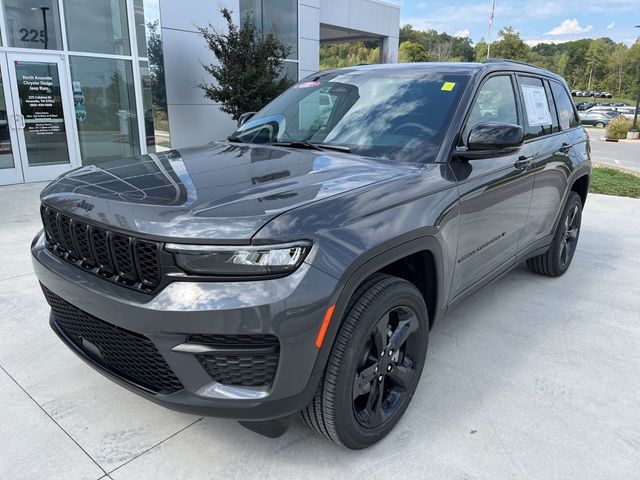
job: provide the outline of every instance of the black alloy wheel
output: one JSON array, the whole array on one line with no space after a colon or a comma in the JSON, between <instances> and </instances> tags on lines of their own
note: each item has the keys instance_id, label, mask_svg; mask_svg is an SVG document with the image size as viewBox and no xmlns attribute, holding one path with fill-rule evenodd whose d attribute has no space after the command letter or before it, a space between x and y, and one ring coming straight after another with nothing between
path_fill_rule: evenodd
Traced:
<instances>
[{"instance_id":1,"label":"black alloy wheel","mask_svg":"<svg viewBox=\"0 0 640 480\"><path fill-rule=\"evenodd\" d=\"M555 231L553 239L549 248L546 252L540 255L527 259L526 263L528 267L532 272L548 276L555 277L564 274L569 267L575 254L580 233L582 209L582 201L579 195L574 192L570 192L561 217Z\"/></svg>"},{"instance_id":2,"label":"black alloy wheel","mask_svg":"<svg viewBox=\"0 0 640 480\"><path fill-rule=\"evenodd\" d=\"M398 306L383 315L370 333L370 337L360 354L361 360L355 372L353 386L353 407L356 418L361 425L367 428L379 427L391 418L398 409L412 384L416 375L414 359L418 353L418 343L415 335L418 329L418 319L409 306Z\"/></svg>"},{"instance_id":3,"label":"black alloy wheel","mask_svg":"<svg viewBox=\"0 0 640 480\"><path fill-rule=\"evenodd\" d=\"M562 233L561 241L559 251L559 257L560 265L562 268L567 267L573 257L577 246L578 234L580 226L580 218L578 214L580 207L578 204L574 204L567 213L564 220L564 229Z\"/></svg>"},{"instance_id":4,"label":"black alloy wheel","mask_svg":"<svg viewBox=\"0 0 640 480\"><path fill-rule=\"evenodd\" d=\"M394 428L410 404L424 366L427 349L429 329L429 319L424 297L415 285L403 279L383 274L375 274L362 284L354 293L346 308L344 318L333 342L323 377L311 404L301 412L302 420L319 434L336 443L352 449L365 448L381 440ZM332 322L342 320L335 317Z\"/></svg>"}]
</instances>

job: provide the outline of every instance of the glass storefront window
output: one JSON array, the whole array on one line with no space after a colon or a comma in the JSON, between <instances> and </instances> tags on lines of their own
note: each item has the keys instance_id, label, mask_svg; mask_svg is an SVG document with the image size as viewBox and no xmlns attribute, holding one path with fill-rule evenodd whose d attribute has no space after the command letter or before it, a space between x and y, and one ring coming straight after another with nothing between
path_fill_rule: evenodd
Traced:
<instances>
[{"instance_id":1,"label":"glass storefront window","mask_svg":"<svg viewBox=\"0 0 640 480\"><path fill-rule=\"evenodd\" d=\"M132 68L131 61L101 58L70 56L70 66L82 162L84 165L117 158L123 158L138 155L140 151Z\"/></svg>"},{"instance_id":2,"label":"glass storefront window","mask_svg":"<svg viewBox=\"0 0 640 480\"><path fill-rule=\"evenodd\" d=\"M7 108L4 95L3 80L0 75L0 169L14 168L14 160L9 128L8 119Z\"/></svg>"},{"instance_id":3,"label":"glass storefront window","mask_svg":"<svg viewBox=\"0 0 640 480\"><path fill-rule=\"evenodd\" d=\"M293 83L298 82L298 63L290 61L284 61L282 69L280 75L282 77L286 77Z\"/></svg>"},{"instance_id":4,"label":"glass storefront window","mask_svg":"<svg viewBox=\"0 0 640 480\"><path fill-rule=\"evenodd\" d=\"M18 92L21 114L24 119L24 138L29 166L69 163L69 153L67 141L67 126L64 121L62 94L58 67L58 63L24 61L26 62L15 62L15 72L18 84Z\"/></svg>"},{"instance_id":5,"label":"glass storefront window","mask_svg":"<svg viewBox=\"0 0 640 480\"><path fill-rule=\"evenodd\" d=\"M91 1L83 0L64 0L64 7L69 50L85 52L124 55L130 55L130 43L127 18L126 0Z\"/></svg>"},{"instance_id":6,"label":"glass storefront window","mask_svg":"<svg viewBox=\"0 0 640 480\"><path fill-rule=\"evenodd\" d=\"M160 36L160 19L159 0L134 0L134 12L138 52L138 56L145 57L148 55L148 45L153 42L156 38Z\"/></svg>"},{"instance_id":7,"label":"glass storefront window","mask_svg":"<svg viewBox=\"0 0 640 480\"><path fill-rule=\"evenodd\" d=\"M298 60L298 0L255 0L240 0L240 16L242 21L248 12L253 15L258 30L264 35L270 32L274 32L283 42L291 47L288 59Z\"/></svg>"},{"instance_id":8,"label":"glass storefront window","mask_svg":"<svg viewBox=\"0 0 640 480\"><path fill-rule=\"evenodd\" d=\"M62 50L62 42L60 26L60 18L57 0L4 0L4 8L5 20L8 43L11 47L56 50Z\"/></svg>"},{"instance_id":9,"label":"glass storefront window","mask_svg":"<svg viewBox=\"0 0 640 480\"><path fill-rule=\"evenodd\" d=\"M141 83L143 99L144 119L145 133L147 148L149 152L161 151L170 148L170 142L169 125L166 104L166 96L161 95L164 91L164 82L160 83L157 73L150 69L148 63L141 61L140 65ZM163 98L165 99L162 105Z\"/></svg>"}]
</instances>

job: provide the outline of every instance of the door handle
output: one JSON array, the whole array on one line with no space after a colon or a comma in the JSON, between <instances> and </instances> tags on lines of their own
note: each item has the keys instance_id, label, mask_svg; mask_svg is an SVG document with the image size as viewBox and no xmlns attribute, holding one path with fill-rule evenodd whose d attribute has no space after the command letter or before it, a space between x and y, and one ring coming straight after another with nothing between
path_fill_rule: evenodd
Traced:
<instances>
[{"instance_id":1,"label":"door handle","mask_svg":"<svg viewBox=\"0 0 640 480\"><path fill-rule=\"evenodd\" d=\"M19 127L17 127L16 115L14 114L13 113L10 117L10 119L9 124L11 129L15 130Z\"/></svg>"},{"instance_id":2,"label":"door handle","mask_svg":"<svg viewBox=\"0 0 640 480\"><path fill-rule=\"evenodd\" d=\"M19 124L18 122L16 122L17 126L16 128L23 129L25 128L25 120L23 115L19 114L15 117L19 120Z\"/></svg>"},{"instance_id":3,"label":"door handle","mask_svg":"<svg viewBox=\"0 0 640 480\"><path fill-rule=\"evenodd\" d=\"M563 153L567 153L571 150L572 146L572 145L567 143L563 143L559 149L559 152Z\"/></svg>"},{"instance_id":4,"label":"door handle","mask_svg":"<svg viewBox=\"0 0 640 480\"><path fill-rule=\"evenodd\" d=\"M526 170L531 166L533 158L533 156L520 156L516 162L514 164L515 168L521 171L525 171Z\"/></svg>"}]
</instances>

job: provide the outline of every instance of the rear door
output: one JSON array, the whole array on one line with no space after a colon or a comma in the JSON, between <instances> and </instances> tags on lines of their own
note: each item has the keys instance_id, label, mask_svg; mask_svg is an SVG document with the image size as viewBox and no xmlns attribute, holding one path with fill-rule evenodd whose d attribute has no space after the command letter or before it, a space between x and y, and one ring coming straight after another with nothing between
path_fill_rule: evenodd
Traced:
<instances>
[{"instance_id":1,"label":"rear door","mask_svg":"<svg viewBox=\"0 0 640 480\"><path fill-rule=\"evenodd\" d=\"M520 251L527 247L552 235L557 217L562 206L570 175L576 163L586 154L586 134L580 125L576 110L566 88L559 82L543 79L553 124L534 128L528 127L529 143L535 153L532 170L535 174L533 194L530 210L522 237Z\"/></svg>"},{"instance_id":2,"label":"rear door","mask_svg":"<svg viewBox=\"0 0 640 480\"><path fill-rule=\"evenodd\" d=\"M456 262L450 300L471 290L514 262L518 242L525 224L533 187L533 177L527 169L529 154L527 145L515 153L487 159L465 161L453 160L451 166L457 178L460 197L460 228ZM461 142L464 146L470 130L475 124L483 122L499 122L522 125L522 114L515 92L515 77L511 74L499 73L486 78L478 90L461 134Z\"/></svg>"}]
</instances>

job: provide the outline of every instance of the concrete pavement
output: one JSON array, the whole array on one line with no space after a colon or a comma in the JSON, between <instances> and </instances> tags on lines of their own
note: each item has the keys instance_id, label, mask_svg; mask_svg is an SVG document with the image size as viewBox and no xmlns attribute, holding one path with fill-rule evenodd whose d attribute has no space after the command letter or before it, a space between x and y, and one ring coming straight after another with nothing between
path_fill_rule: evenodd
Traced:
<instances>
[{"instance_id":1,"label":"concrete pavement","mask_svg":"<svg viewBox=\"0 0 640 480\"><path fill-rule=\"evenodd\" d=\"M283 438L269 440L248 431L232 421L176 414L141 399L100 376L71 353L49 329L47 307L32 271L27 247L38 228L38 194L41 184L0 187L3 210L0 226L4 254L0 267L0 479L227 479L365 478L370 479L634 479L640 471L640 272L640 200L592 195L587 202L579 247L572 268L560 279L543 278L520 268L486 288L441 320L432 331L427 363L418 391L404 418L388 438L366 451L354 452L339 448L312 433L298 422Z\"/></svg>"}]
</instances>

